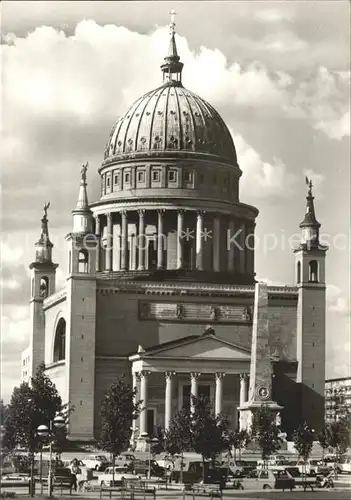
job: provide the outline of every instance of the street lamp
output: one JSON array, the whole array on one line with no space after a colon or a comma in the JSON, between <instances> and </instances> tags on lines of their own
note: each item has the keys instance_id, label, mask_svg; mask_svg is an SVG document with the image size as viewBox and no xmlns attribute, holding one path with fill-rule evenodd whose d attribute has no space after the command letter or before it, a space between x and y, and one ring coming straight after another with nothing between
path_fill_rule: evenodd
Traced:
<instances>
[{"instance_id":1,"label":"street lamp","mask_svg":"<svg viewBox=\"0 0 351 500\"><path fill-rule=\"evenodd\" d=\"M148 468L148 479L152 478L151 477L151 458L152 444L157 444L159 441L157 437L151 438L150 439L147 432L142 432L140 436L141 437L149 444L149 449Z\"/></svg>"},{"instance_id":2,"label":"street lamp","mask_svg":"<svg viewBox=\"0 0 351 500\"><path fill-rule=\"evenodd\" d=\"M54 428L63 428L66 423L65 419L62 415L58 414L50 421L49 426L43 425L38 426L37 431L38 436L43 437L50 437L49 454L50 452L49 459L48 486L48 496L51 497L52 495L52 452L53 436L54 438L53 432Z\"/></svg>"}]
</instances>

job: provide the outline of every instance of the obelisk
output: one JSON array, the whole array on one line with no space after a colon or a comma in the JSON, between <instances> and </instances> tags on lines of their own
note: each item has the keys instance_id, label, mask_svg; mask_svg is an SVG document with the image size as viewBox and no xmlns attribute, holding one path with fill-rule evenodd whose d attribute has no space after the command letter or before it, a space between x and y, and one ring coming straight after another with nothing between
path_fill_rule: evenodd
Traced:
<instances>
[{"instance_id":1,"label":"obelisk","mask_svg":"<svg viewBox=\"0 0 351 500\"><path fill-rule=\"evenodd\" d=\"M240 428L249 430L252 422L252 415L254 411L260 408L263 404L268 406L273 411L279 411L283 408L272 400L272 368L270 356L269 335L268 304L268 288L266 283L258 282L255 287L254 312L251 351L250 374L249 390L248 401L243 404L239 407L240 413Z\"/></svg>"}]
</instances>

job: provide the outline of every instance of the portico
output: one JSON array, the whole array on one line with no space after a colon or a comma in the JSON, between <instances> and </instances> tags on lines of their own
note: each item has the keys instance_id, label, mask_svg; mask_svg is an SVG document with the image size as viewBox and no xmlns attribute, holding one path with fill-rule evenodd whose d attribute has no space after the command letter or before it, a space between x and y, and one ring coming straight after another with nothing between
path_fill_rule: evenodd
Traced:
<instances>
[{"instance_id":1,"label":"portico","mask_svg":"<svg viewBox=\"0 0 351 500\"><path fill-rule=\"evenodd\" d=\"M145 349L140 346L137 353L129 357L132 364L133 383L137 390L137 400L142 400L142 409L138 422L134 422L132 441L136 444L138 449L145 449L145 442L140 436L144 433L150 434L150 425L148 421L148 414L157 406L161 411L162 415L158 415L158 423L167 430L174 414L183 407L191 406L191 396L205 395L213 402L215 415L229 411L233 416L232 420L233 424L237 424L236 408L242 399L246 401L248 395L243 393L244 385L240 385L240 399L236 400L239 384L228 385L227 390L226 407L224 407L224 379L230 377L234 380L241 378L246 380L250 369L250 350L229 342L216 336L214 330L208 327L202 335L190 336ZM158 377L158 391L161 396L161 389L163 396L157 405L150 396L150 390L153 384L152 379L154 374L163 375ZM159 386L163 378L163 388Z\"/></svg>"}]
</instances>

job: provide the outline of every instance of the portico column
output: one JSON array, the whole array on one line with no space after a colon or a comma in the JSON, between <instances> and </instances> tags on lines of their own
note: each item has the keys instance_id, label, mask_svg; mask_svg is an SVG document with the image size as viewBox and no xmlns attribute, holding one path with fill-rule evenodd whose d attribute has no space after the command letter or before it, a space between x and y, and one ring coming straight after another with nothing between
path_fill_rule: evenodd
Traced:
<instances>
[{"instance_id":1,"label":"portico column","mask_svg":"<svg viewBox=\"0 0 351 500\"><path fill-rule=\"evenodd\" d=\"M230 218L229 221L227 233L227 270L231 272L234 271L234 262L235 250L236 246L234 240L235 231L235 227L234 222L232 218Z\"/></svg>"},{"instance_id":2,"label":"portico column","mask_svg":"<svg viewBox=\"0 0 351 500\"><path fill-rule=\"evenodd\" d=\"M197 214L196 236L196 269L199 270L203 270L203 218L204 212L200 211Z\"/></svg>"},{"instance_id":3,"label":"portico column","mask_svg":"<svg viewBox=\"0 0 351 500\"><path fill-rule=\"evenodd\" d=\"M242 406L247 400L247 387L248 375L246 374L240 374L240 406Z\"/></svg>"},{"instance_id":4,"label":"portico column","mask_svg":"<svg viewBox=\"0 0 351 500\"><path fill-rule=\"evenodd\" d=\"M183 266L183 251L184 229L184 210L178 210L177 213L177 269L181 269Z\"/></svg>"},{"instance_id":5,"label":"portico column","mask_svg":"<svg viewBox=\"0 0 351 500\"><path fill-rule=\"evenodd\" d=\"M200 375L200 373L192 372L190 374L191 380L190 399L190 404L191 412L194 412L195 410L192 399L192 397L198 398L198 379Z\"/></svg>"},{"instance_id":6,"label":"portico column","mask_svg":"<svg viewBox=\"0 0 351 500\"><path fill-rule=\"evenodd\" d=\"M141 209L142 210L138 210L139 218L139 228L137 241L138 261L138 270L145 270L145 210Z\"/></svg>"},{"instance_id":7,"label":"portico column","mask_svg":"<svg viewBox=\"0 0 351 500\"><path fill-rule=\"evenodd\" d=\"M219 216L216 215L213 220L213 269L216 273L220 271L220 220Z\"/></svg>"},{"instance_id":8,"label":"portico column","mask_svg":"<svg viewBox=\"0 0 351 500\"><path fill-rule=\"evenodd\" d=\"M100 219L99 215L95 215L95 235L97 236L96 251L96 260L95 267L97 272L101 271L100 270L100 261L101 241L101 234Z\"/></svg>"},{"instance_id":9,"label":"portico column","mask_svg":"<svg viewBox=\"0 0 351 500\"><path fill-rule=\"evenodd\" d=\"M113 237L112 230L113 232L112 218L112 214L108 212L107 217L107 223L106 244L106 266L105 270L108 271L112 271L112 257L113 241Z\"/></svg>"},{"instance_id":10,"label":"portico column","mask_svg":"<svg viewBox=\"0 0 351 500\"><path fill-rule=\"evenodd\" d=\"M158 210L158 215L157 242L157 269L163 269L164 265L163 264L163 240L164 236L163 231L163 220L164 210L160 209L162 210Z\"/></svg>"},{"instance_id":11,"label":"portico column","mask_svg":"<svg viewBox=\"0 0 351 500\"><path fill-rule=\"evenodd\" d=\"M136 405L140 398L140 374L136 372L132 374L133 378L133 388L135 391L135 393L133 397L133 404ZM136 438L137 428L137 419L133 419L132 422L132 428L131 445L134 445L134 442Z\"/></svg>"},{"instance_id":12,"label":"portico column","mask_svg":"<svg viewBox=\"0 0 351 500\"><path fill-rule=\"evenodd\" d=\"M122 210L121 215L121 269L122 271L127 269L127 256L128 236L128 229L127 212Z\"/></svg>"},{"instance_id":13,"label":"portico column","mask_svg":"<svg viewBox=\"0 0 351 500\"><path fill-rule=\"evenodd\" d=\"M215 414L218 415L223 412L222 408L223 396L223 377L226 375L223 373L216 373L215 375L216 379L216 383L215 402Z\"/></svg>"},{"instance_id":14,"label":"portico column","mask_svg":"<svg viewBox=\"0 0 351 500\"><path fill-rule=\"evenodd\" d=\"M169 429L169 425L172 417L171 415L172 401L172 378L174 374L173 372L166 372L165 375L166 386L165 389L165 425L164 427L166 431Z\"/></svg>"},{"instance_id":15,"label":"portico column","mask_svg":"<svg viewBox=\"0 0 351 500\"><path fill-rule=\"evenodd\" d=\"M148 376L150 372L144 371L140 371L140 399L142 402L142 409L140 413L140 435L143 433L147 433L147 416L148 394Z\"/></svg>"}]
</instances>

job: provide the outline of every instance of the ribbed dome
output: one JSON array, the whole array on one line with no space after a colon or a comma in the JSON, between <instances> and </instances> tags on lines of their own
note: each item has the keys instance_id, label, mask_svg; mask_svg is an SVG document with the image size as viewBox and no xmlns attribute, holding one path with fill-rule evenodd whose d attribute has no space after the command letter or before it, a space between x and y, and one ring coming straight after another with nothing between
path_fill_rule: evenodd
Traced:
<instances>
[{"instance_id":1,"label":"ribbed dome","mask_svg":"<svg viewBox=\"0 0 351 500\"><path fill-rule=\"evenodd\" d=\"M230 133L226 125L216 110L206 101L182 86L181 82L172 80L147 93L134 102L117 122L111 132L105 153L105 161L126 159L145 156L149 157L156 153L158 157L162 152L168 153L177 151L190 154L213 155L220 158L224 161L233 164L237 162L234 144Z\"/></svg>"}]
</instances>

